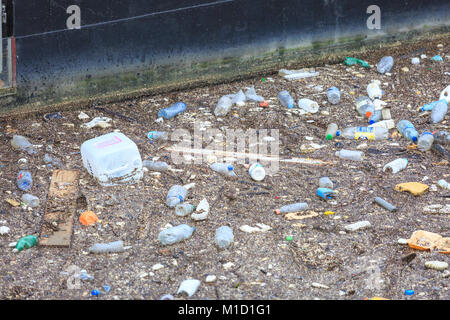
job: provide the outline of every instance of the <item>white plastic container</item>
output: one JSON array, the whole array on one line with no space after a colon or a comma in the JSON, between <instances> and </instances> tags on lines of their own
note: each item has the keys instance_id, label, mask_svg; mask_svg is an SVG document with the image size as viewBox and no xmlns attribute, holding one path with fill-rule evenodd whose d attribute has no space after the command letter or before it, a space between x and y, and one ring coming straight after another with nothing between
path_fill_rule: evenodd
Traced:
<instances>
[{"instance_id":1,"label":"white plastic container","mask_svg":"<svg viewBox=\"0 0 450 320\"><path fill-rule=\"evenodd\" d=\"M387 164L383 167L383 172L387 172L385 171L391 172L394 174L395 174L400 171L405 169L407 167L408 161L409 160L402 158L404 159L398 159L391 162Z\"/></svg>"},{"instance_id":2,"label":"white plastic container","mask_svg":"<svg viewBox=\"0 0 450 320\"><path fill-rule=\"evenodd\" d=\"M249 169L249 173L253 180L258 181L262 181L265 177L266 173L264 167L259 163L254 163Z\"/></svg>"},{"instance_id":3,"label":"white plastic container","mask_svg":"<svg viewBox=\"0 0 450 320\"><path fill-rule=\"evenodd\" d=\"M312 100L308 99L300 99L298 102L298 106L302 109L309 113L313 114L318 112L319 111L319 107L318 103Z\"/></svg>"},{"instance_id":4,"label":"white plastic container","mask_svg":"<svg viewBox=\"0 0 450 320\"><path fill-rule=\"evenodd\" d=\"M340 158L344 160L361 161L363 161L364 156L364 152L359 151L347 150L343 149L339 151L336 151L335 155Z\"/></svg>"},{"instance_id":5,"label":"white plastic container","mask_svg":"<svg viewBox=\"0 0 450 320\"><path fill-rule=\"evenodd\" d=\"M81 153L84 166L90 174L94 176L102 186L112 186L127 183L131 184L136 182L141 179L143 175L142 162L140 154L136 144L122 133L113 132L108 134L94 138L83 143L81 147Z\"/></svg>"},{"instance_id":6,"label":"white plastic container","mask_svg":"<svg viewBox=\"0 0 450 320\"><path fill-rule=\"evenodd\" d=\"M373 80L367 87L367 92L370 99L381 99L382 95L383 95L382 91L380 87L381 82L378 80Z\"/></svg>"}]
</instances>

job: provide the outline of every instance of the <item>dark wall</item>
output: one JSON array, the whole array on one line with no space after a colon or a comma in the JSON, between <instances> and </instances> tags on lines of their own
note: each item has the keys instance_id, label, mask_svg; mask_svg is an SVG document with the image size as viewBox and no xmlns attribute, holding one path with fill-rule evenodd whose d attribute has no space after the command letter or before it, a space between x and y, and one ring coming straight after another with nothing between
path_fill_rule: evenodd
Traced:
<instances>
[{"instance_id":1,"label":"dark wall","mask_svg":"<svg viewBox=\"0 0 450 320\"><path fill-rule=\"evenodd\" d=\"M121 89L128 90L176 81L187 81L221 69L207 63L230 61L234 70L222 69L232 76L233 72L237 75L251 65L238 62L282 49L305 47L322 50L323 44L330 45L383 34L390 34L423 26L450 25L450 2L439 0L220 0L127 0L14 0L14 31L17 47L17 85L19 89L17 100L19 104L37 100L59 101L67 96L71 97L93 95ZM372 4L380 5L382 13L382 30L368 30L366 26L366 8ZM78 30L66 30L66 21L69 16L65 10L72 4L80 5L82 29Z\"/></svg>"}]
</instances>

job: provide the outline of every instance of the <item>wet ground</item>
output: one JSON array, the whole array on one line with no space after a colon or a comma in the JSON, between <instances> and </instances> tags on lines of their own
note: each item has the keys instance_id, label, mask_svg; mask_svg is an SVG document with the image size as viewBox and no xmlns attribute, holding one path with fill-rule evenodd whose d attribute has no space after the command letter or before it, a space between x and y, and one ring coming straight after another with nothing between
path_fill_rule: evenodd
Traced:
<instances>
[{"instance_id":1,"label":"wet ground","mask_svg":"<svg viewBox=\"0 0 450 320\"><path fill-rule=\"evenodd\" d=\"M358 299L377 296L393 299L450 299L449 279L441 272L424 268L427 260L449 261L449 256L435 252L419 252L397 243L400 238L408 239L413 232L420 229L449 236L450 216L423 214L423 207L430 204L449 204L450 192L434 187L439 179L450 181L449 163L440 155L431 151L424 153L408 147L409 143L391 129L389 140L366 143L339 139L328 142L324 138L327 125L333 121L341 128L367 124L356 112L353 103L358 96L366 94L367 83L379 78L394 120L410 119L419 131L449 130L448 117L438 125L430 125L429 114L418 111L418 107L438 99L440 93L449 83L450 59L450 43L449 39L389 49L396 61L391 76L377 74L375 68L368 70L358 66L335 65L318 67L319 77L290 82L275 74L260 78L139 99L117 104L93 106L89 109L62 112L62 119L47 121L40 115L19 120L10 119L0 122L0 224L10 227L10 232L0 237L1 263L0 299L158 299L165 294L175 295L181 282L190 278L201 280L201 285L192 299ZM226 178L211 171L208 164L174 164L170 152L163 148L175 143L152 143L145 137L149 130L170 131L182 128L193 133L195 121L204 125L206 121L225 135L227 129L279 129L281 159L310 158L332 162L326 166L281 163L279 171L259 182L252 181L244 165L236 165L237 179ZM169 163L174 170L158 174L146 171L142 180L130 186L102 187L83 169L79 147L84 141L109 132L118 129L136 143L143 159L156 158ZM45 152L59 158L63 169L80 169L80 195L85 197L77 209L71 248L46 248L37 246L15 254L7 245L26 235L39 235L52 171L43 161ZM205 197L212 207L208 219L200 222L178 216L163 203L171 185L195 183L186 201L196 205ZM259 108L254 102L233 109L228 116L217 119L212 113L220 97L253 86L269 103L269 108ZM30 192L40 198L42 205L32 210L11 206L5 199L21 200L22 192L14 185L21 158L28 159L26 165L33 174L34 184ZM289 90L296 100L309 97L321 105L319 113L303 115L280 106L275 96L282 90ZM163 248L157 240L160 230L168 224L175 226L184 223L197 227L193 236L184 242ZM315 217L290 221L283 216L274 214L274 209L294 202L308 202L310 210L303 215L318 213ZM122 254L89 255L88 248L95 243L122 240L131 248ZM235 241L231 248L220 251L214 244L214 231L223 224L233 228ZM176 101L185 101L188 106L187 111L173 119L157 124L157 111ZM321 176L330 176L338 193L336 200L327 202L314 195ZM113 118L111 129L84 129L79 126L87 121L77 119L81 110L91 117L105 116ZM40 151L34 156L12 150L10 141L14 134L26 136ZM393 190L398 183L424 182L432 188L419 197ZM339 105L329 105L324 92L318 93L313 88L318 85L339 87L343 94ZM364 162L343 161L333 155L341 148L365 151ZM78 289L68 288L74 268L84 269L94 277L94 281L82 281ZM383 165L398 158L408 158L408 168L394 175L382 172ZM101 221L90 227L81 226L77 216L87 209L94 211ZM362 220L368 220L373 227L357 232L344 232L344 226ZM396 205L399 211L392 213L372 203L376 195ZM270 226L272 230L248 234L238 229L244 225L255 226L260 223ZM362 57L374 66L386 52L366 52ZM325 147L304 155L299 146L311 142ZM90 297L91 289L101 289L106 284L112 291L101 297ZM417 66L411 64L411 59L422 54L429 56ZM439 53L445 60L439 63L429 59ZM206 275L216 275L217 281L205 283ZM415 290L414 296L406 296L403 290ZM314 288L313 283L323 284L327 288ZM163 269L153 270L155 264L163 264ZM325 215L324 211L334 211L334 215Z\"/></svg>"}]
</instances>

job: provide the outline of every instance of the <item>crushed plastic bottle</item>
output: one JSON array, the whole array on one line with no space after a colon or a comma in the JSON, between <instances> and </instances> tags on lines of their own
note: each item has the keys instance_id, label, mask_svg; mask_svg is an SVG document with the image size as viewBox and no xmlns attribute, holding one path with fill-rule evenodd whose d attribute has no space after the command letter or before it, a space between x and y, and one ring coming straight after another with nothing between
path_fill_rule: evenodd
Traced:
<instances>
[{"instance_id":1,"label":"crushed plastic bottle","mask_svg":"<svg viewBox=\"0 0 450 320\"><path fill-rule=\"evenodd\" d=\"M377 66L377 71L382 74L389 73L391 70L394 64L394 60L392 56L384 56L379 62Z\"/></svg>"},{"instance_id":2,"label":"crushed plastic bottle","mask_svg":"<svg viewBox=\"0 0 450 320\"><path fill-rule=\"evenodd\" d=\"M260 181L264 180L266 173L264 168L260 163L256 163L249 167L249 173L252 179L256 181Z\"/></svg>"},{"instance_id":3,"label":"crushed plastic bottle","mask_svg":"<svg viewBox=\"0 0 450 320\"><path fill-rule=\"evenodd\" d=\"M160 110L158 113L158 118L162 117L167 120L168 120L185 111L187 106L186 103L180 102L176 102L168 107Z\"/></svg>"},{"instance_id":4,"label":"crushed plastic bottle","mask_svg":"<svg viewBox=\"0 0 450 320\"><path fill-rule=\"evenodd\" d=\"M408 159L402 158L404 159L397 159L387 164L383 167L383 172L387 172L385 171L391 172L394 174L406 168L408 163Z\"/></svg>"},{"instance_id":5,"label":"crushed plastic bottle","mask_svg":"<svg viewBox=\"0 0 450 320\"><path fill-rule=\"evenodd\" d=\"M177 216L181 216L182 217L187 216L192 213L195 209L195 206L191 204L187 203L180 203L182 204L178 204L175 208L175 212Z\"/></svg>"},{"instance_id":6,"label":"crushed plastic bottle","mask_svg":"<svg viewBox=\"0 0 450 320\"><path fill-rule=\"evenodd\" d=\"M337 136L338 128L337 124L333 123L332 123L328 125L326 133L326 139L328 140L332 140L333 138Z\"/></svg>"},{"instance_id":7,"label":"crushed plastic bottle","mask_svg":"<svg viewBox=\"0 0 450 320\"><path fill-rule=\"evenodd\" d=\"M152 171L159 171L157 172L167 171L169 166L168 165L166 162L144 160L142 164L144 165L142 166Z\"/></svg>"},{"instance_id":8,"label":"crushed plastic bottle","mask_svg":"<svg viewBox=\"0 0 450 320\"><path fill-rule=\"evenodd\" d=\"M323 177L319 179L319 186L320 188L324 188L333 189L333 182L327 177Z\"/></svg>"},{"instance_id":9,"label":"crushed plastic bottle","mask_svg":"<svg viewBox=\"0 0 450 320\"><path fill-rule=\"evenodd\" d=\"M244 106L247 99L243 91L241 89L237 94L233 95L232 100L232 104L240 107Z\"/></svg>"},{"instance_id":10,"label":"crushed plastic bottle","mask_svg":"<svg viewBox=\"0 0 450 320\"><path fill-rule=\"evenodd\" d=\"M54 166L59 168L62 167L62 163L61 162L58 158L50 156L49 154L45 154L44 157L44 163L53 165Z\"/></svg>"},{"instance_id":11,"label":"crushed plastic bottle","mask_svg":"<svg viewBox=\"0 0 450 320\"><path fill-rule=\"evenodd\" d=\"M108 243L97 243L88 249L90 253L100 254L107 253L117 253L122 252L126 250L126 246L124 248L123 241L118 240L120 241L116 241Z\"/></svg>"},{"instance_id":12,"label":"crushed plastic bottle","mask_svg":"<svg viewBox=\"0 0 450 320\"><path fill-rule=\"evenodd\" d=\"M213 163L210 167L210 169L216 172L226 175L226 176L235 177L237 176L235 172L234 171L234 166L229 164L223 163Z\"/></svg>"},{"instance_id":13,"label":"crushed plastic bottle","mask_svg":"<svg viewBox=\"0 0 450 320\"><path fill-rule=\"evenodd\" d=\"M306 203L296 203L288 205L287 205L275 210L276 213L279 214L286 213L290 213L302 211L305 211L309 209L309 205Z\"/></svg>"},{"instance_id":14,"label":"crushed plastic bottle","mask_svg":"<svg viewBox=\"0 0 450 320\"><path fill-rule=\"evenodd\" d=\"M27 249L32 247L36 245L37 241L37 237L32 235L28 235L18 240L15 246L15 250L16 250L19 252L23 250L23 249Z\"/></svg>"},{"instance_id":15,"label":"crushed plastic bottle","mask_svg":"<svg viewBox=\"0 0 450 320\"><path fill-rule=\"evenodd\" d=\"M20 170L18 174L16 179L16 183L19 189L23 191L27 191L32 188L33 183L32 176L30 172L28 171Z\"/></svg>"},{"instance_id":16,"label":"crushed plastic bottle","mask_svg":"<svg viewBox=\"0 0 450 320\"><path fill-rule=\"evenodd\" d=\"M382 117L382 111L380 110L375 110L369 118L368 120L370 125L372 125L380 121L381 121Z\"/></svg>"},{"instance_id":17,"label":"crushed plastic bottle","mask_svg":"<svg viewBox=\"0 0 450 320\"><path fill-rule=\"evenodd\" d=\"M252 86L251 88L247 89L245 93L247 100L258 102L263 102L264 100L264 98L256 94L255 88Z\"/></svg>"},{"instance_id":18,"label":"crushed plastic bottle","mask_svg":"<svg viewBox=\"0 0 450 320\"><path fill-rule=\"evenodd\" d=\"M157 141L159 140L166 141L169 139L168 134L167 132L155 131L151 131L147 133L147 137L149 140L153 140Z\"/></svg>"},{"instance_id":19,"label":"crushed plastic bottle","mask_svg":"<svg viewBox=\"0 0 450 320\"><path fill-rule=\"evenodd\" d=\"M177 226L166 229L160 232L158 236L158 240L160 241L162 245L169 245L189 239L192 235L196 228L194 227L190 227L190 226L186 224L182 224Z\"/></svg>"},{"instance_id":20,"label":"crushed plastic bottle","mask_svg":"<svg viewBox=\"0 0 450 320\"><path fill-rule=\"evenodd\" d=\"M364 152L360 151L355 151L343 149L339 151L336 151L335 155L340 158L344 160L361 161L363 161Z\"/></svg>"},{"instance_id":21,"label":"crushed plastic bottle","mask_svg":"<svg viewBox=\"0 0 450 320\"><path fill-rule=\"evenodd\" d=\"M232 107L232 101L229 97L225 96L224 96L220 98L214 111L215 116L218 117L225 116L228 114Z\"/></svg>"},{"instance_id":22,"label":"crushed plastic bottle","mask_svg":"<svg viewBox=\"0 0 450 320\"><path fill-rule=\"evenodd\" d=\"M445 131L438 131L433 133L434 139L436 143L444 145L450 145L450 133L449 133Z\"/></svg>"},{"instance_id":23,"label":"crushed plastic bottle","mask_svg":"<svg viewBox=\"0 0 450 320\"><path fill-rule=\"evenodd\" d=\"M318 103L312 100L308 99L300 99L298 102L298 107L302 109L309 113L311 113L313 114L318 112L319 111L319 107Z\"/></svg>"},{"instance_id":24,"label":"crushed plastic bottle","mask_svg":"<svg viewBox=\"0 0 450 320\"><path fill-rule=\"evenodd\" d=\"M448 104L441 101L438 101L434 106L432 111L431 114L431 120L433 124L439 123L443 121L447 113L448 109Z\"/></svg>"},{"instance_id":25,"label":"crushed plastic bottle","mask_svg":"<svg viewBox=\"0 0 450 320\"><path fill-rule=\"evenodd\" d=\"M39 198L33 195L29 194L24 194L21 199L22 199L22 203L23 202L29 207L33 208L38 207L40 202Z\"/></svg>"},{"instance_id":26,"label":"crushed plastic bottle","mask_svg":"<svg viewBox=\"0 0 450 320\"><path fill-rule=\"evenodd\" d=\"M220 249L225 249L231 245L233 243L234 239L233 231L230 227L226 226L222 226L216 230L215 239L216 244L217 244Z\"/></svg>"},{"instance_id":27,"label":"crushed plastic bottle","mask_svg":"<svg viewBox=\"0 0 450 320\"><path fill-rule=\"evenodd\" d=\"M385 200L379 197L375 197L377 198L374 198L374 202L375 202L379 205L391 212L393 212L397 210L397 208Z\"/></svg>"},{"instance_id":28,"label":"crushed plastic bottle","mask_svg":"<svg viewBox=\"0 0 450 320\"><path fill-rule=\"evenodd\" d=\"M282 91L278 93L278 98L281 104L285 107L286 107L290 109L294 108L295 104L295 102L291 95L290 95L288 91Z\"/></svg>"},{"instance_id":29,"label":"crushed plastic bottle","mask_svg":"<svg viewBox=\"0 0 450 320\"><path fill-rule=\"evenodd\" d=\"M184 187L180 185L174 185L169 189L168 194L166 198L166 205L170 207L174 207L179 204L183 202L187 195L187 189Z\"/></svg>"},{"instance_id":30,"label":"crushed plastic bottle","mask_svg":"<svg viewBox=\"0 0 450 320\"><path fill-rule=\"evenodd\" d=\"M419 150L423 152L429 151L432 147L434 142L434 137L432 133L428 132L424 132L419 138L418 140L418 144L417 145Z\"/></svg>"},{"instance_id":31,"label":"crushed plastic bottle","mask_svg":"<svg viewBox=\"0 0 450 320\"><path fill-rule=\"evenodd\" d=\"M351 57L346 57L344 61L344 64L348 66L356 65L357 64L361 65L361 66L366 68L370 68L370 66L367 62L360 59L355 58Z\"/></svg>"},{"instance_id":32,"label":"crushed plastic bottle","mask_svg":"<svg viewBox=\"0 0 450 320\"><path fill-rule=\"evenodd\" d=\"M372 102L372 101L364 99L367 97L360 97L356 102L356 109L359 114L364 117L370 118L374 112L375 110L375 106Z\"/></svg>"},{"instance_id":33,"label":"crushed plastic bottle","mask_svg":"<svg viewBox=\"0 0 450 320\"><path fill-rule=\"evenodd\" d=\"M397 127L398 131L408 140L413 141L415 144L418 140L418 135L419 135L414 126L410 121L406 120L400 120L402 121L398 122Z\"/></svg>"},{"instance_id":34,"label":"crushed plastic bottle","mask_svg":"<svg viewBox=\"0 0 450 320\"><path fill-rule=\"evenodd\" d=\"M346 139L359 140L385 140L389 138L389 133L386 128L370 127L349 127L351 128L346 128L339 132L339 136L341 136Z\"/></svg>"},{"instance_id":35,"label":"crushed plastic bottle","mask_svg":"<svg viewBox=\"0 0 450 320\"><path fill-rule=\"evenodd\" d=\"M336 87L332 87L327 90L327 97L329 102L334 105L338 104L340 102L341 96L340 90Z\"/></svg>"},{"instance_id":36,"label":"crushed plastic bottle","mask_svg":"<svg viewBox=\"0 0 450 320\"><path fill-rule=\"evenodd\" d=\"M381 99L383 92L380 87L381 82L378 80L373 80L367 87L367 91L369 98L373 100L376 99Z\"/></svg>"},{"instance_id":37,"label":"crushed plastic bottle","mask_svg":"<svg viewBox=\"0 0 450 320\"><path fill-rule=\"evenodd\" d=\"M33 147L33 146L25 137L18 135L14 135L12 140L11 141L11 145L14 149L18 150L25 151L30 155L33 155L37 153L37 152Z\"/></svg>"}]
</instances>

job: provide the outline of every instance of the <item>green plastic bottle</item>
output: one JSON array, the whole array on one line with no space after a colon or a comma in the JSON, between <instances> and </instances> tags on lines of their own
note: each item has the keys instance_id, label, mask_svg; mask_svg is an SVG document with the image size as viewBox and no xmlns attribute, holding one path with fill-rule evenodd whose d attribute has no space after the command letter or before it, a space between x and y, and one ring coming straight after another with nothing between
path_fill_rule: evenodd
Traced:
<instances>
[{"instance_id":1,"label":"green plastic bottle","mask_svg":"<svg viewBox=\"0 0 450 320\"><path fill-rule=\"evenodd\" d=\"M35 236L31 235L27 236L26 236L18 240L18 241L15 247L19 252L23 250L25 248L27 249L32 247L36 245L37 241L37 239Z\"/></svg>"},{"instance_id":2,"label":"green plastic bottle","mask_svg":"<svg viewBox=\"0 0 450 320\"><path fill-rule=\"evenodd\" d=\"M367 62L356 58L350 57L346 57L344 63L345 65L350 66L357 64L359 64L363 67L368 68L370 68L370 66Z\"/></svg>"}]
</instances>

